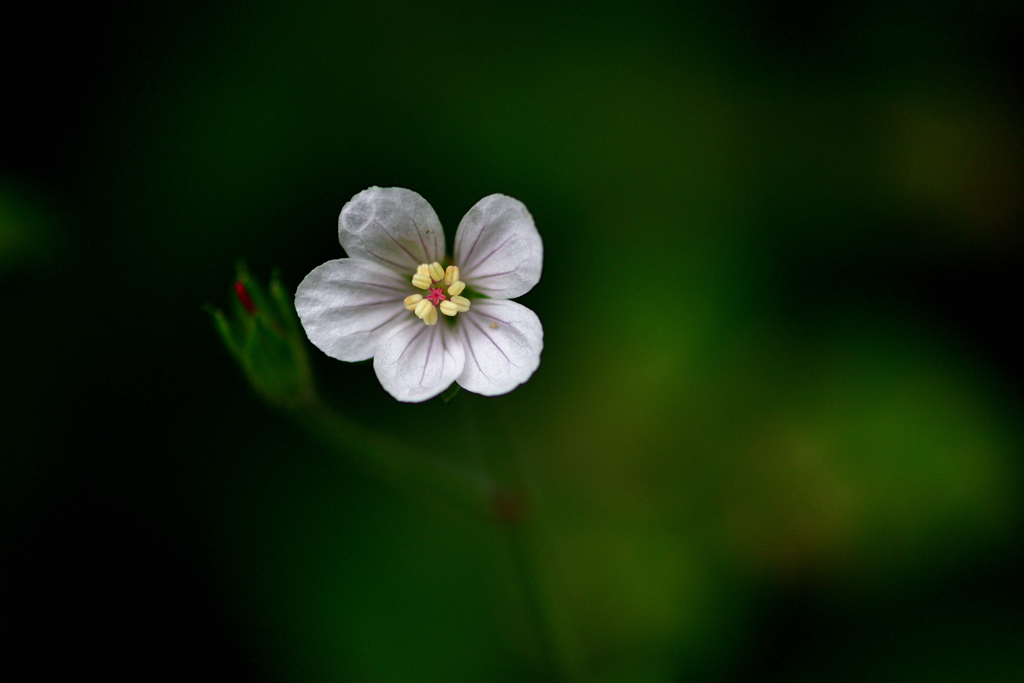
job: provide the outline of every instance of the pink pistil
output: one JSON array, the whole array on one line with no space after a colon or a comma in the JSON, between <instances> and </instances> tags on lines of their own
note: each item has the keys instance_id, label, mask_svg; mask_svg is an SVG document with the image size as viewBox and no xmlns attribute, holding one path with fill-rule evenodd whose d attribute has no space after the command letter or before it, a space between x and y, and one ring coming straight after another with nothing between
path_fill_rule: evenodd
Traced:
<instances>
[{"instance_id":1,"label":"pink pistil","mask_svg":"<svg viewBox=\"0 0 1024 683\"><path fill-rule=\"evenodd\" d=\"M448 300L447 298L443 293L442 287L430 288L430 294L425 297L426 299L430 301L436 306L442 301Z\"/></svg>"}]
</instances>

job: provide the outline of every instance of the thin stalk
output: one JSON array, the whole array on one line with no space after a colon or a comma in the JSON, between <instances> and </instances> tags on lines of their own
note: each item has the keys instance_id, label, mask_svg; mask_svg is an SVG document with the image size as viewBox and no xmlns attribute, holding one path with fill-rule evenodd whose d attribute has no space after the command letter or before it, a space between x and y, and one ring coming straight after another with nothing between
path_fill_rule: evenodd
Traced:
<instances>
[{"instance_id":1,"label":"thin stalk","mask_svg":"<svg viewBox=\"0 0 1024 683\"><path fill-rule=\"evenodd\" d=\"M415 495L423 495L448 504L476 518L490 519L493 515L491 501L492 485L486 477L476 475L410 447L401 441L367 429L324 403L314 394L290 411L292 418L307 430L345 455L351 464Z\"/></svg>"},{"instance_id":2,"label":"thin stalk","mask_svg":"<svg viewBox=\"0 0 1024 683\"><path fill-rule=\"evenodd\" d=\"M566 681L570 674L554 625L545 578L540 570L539 560L545 548L542 531L533 502L533 488L521 451L516 445L515 430L504 410L501 399L480 399L470 395L456 397L467 432L467 447L476 454L480 466L496 484L489 516L505 540L514 576L521 594L529 635L535 647L537 669L532 680L545 681Z\"/></svg>"},{"instance_id":3,"label":"thin stalk","mask_svg":"<svg viewBox=\"0 0 1024 683\"><path fill-rule=\"evenodd\" d=\"M545 598L542 577L539 576L531 535L532 522L520 519L502 526L512 559L513 565L521 587L528 619L537 647L540 680L557 681L567 680L567 673L563 667L555 633L550 620L550 609Z\"/></svg>"}]
</instances>

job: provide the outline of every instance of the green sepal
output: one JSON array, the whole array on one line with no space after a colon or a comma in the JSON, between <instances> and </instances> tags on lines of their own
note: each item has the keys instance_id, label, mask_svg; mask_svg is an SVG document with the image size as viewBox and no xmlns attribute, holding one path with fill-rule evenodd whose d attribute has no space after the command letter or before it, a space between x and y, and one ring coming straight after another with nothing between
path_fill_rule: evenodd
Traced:
<instances>
[{"instance_id":1,"label":"green sepal","mask_svg":"<svg viewBox=\"0 0 1024 683\"><path fill-rule=\"evenodd\" d=\"M244 261L239 261L236 265L237 281L242 283L248 292L256 308L256 313L266 313L276 320L277 316L277 312L270 306L270 302L262 285L256 280L252 278L248 272L247 267Z\"/></svg>"},{"instance_id":2,"label":"green sepal","mask_svg":"<svg viewBox=\"0 0 1024 683\"><path fill-rule=\"evenodd\" d=\"M280 273L279 268L273 268L269 287L271 296L283 327L287 332L297 334L304 338L304 333L294 307L294 297L285 291L280 281Z\"/></svg>"},{"instance_id":3,"label":"green sepal","mask_svg":"<svg viewBox=\"0 0 1024 683\"><path fill-rule=\"evenodd\" d=\"M229 352L238 360L240 357L240 353L239 344L231 327L223 311L215 308L208 304L204 304L203 307L211 315L214 320L215 326Z\"/></svg>"},{"instance_id":4,"label":"green sepal","mask_svg":"<svg viewBox=\"0 0 1024 683\"><path fill-rule=\"evenodd\" d=\"M478 299L489 299L490 297L475 290L467 285L461 294L461 296L471 300Z\"/></svg>"},{"instance_id":5,"label":"green sepal","mask_svg":"<svg viewBox=\"0 0 1024 683\"><path fill-rule=\"evenodd\" d=\"M461 387L456 383L452 383L443 393L442 391L441 397L447 405L459 392Z\"/></svg>"}]
</instances>

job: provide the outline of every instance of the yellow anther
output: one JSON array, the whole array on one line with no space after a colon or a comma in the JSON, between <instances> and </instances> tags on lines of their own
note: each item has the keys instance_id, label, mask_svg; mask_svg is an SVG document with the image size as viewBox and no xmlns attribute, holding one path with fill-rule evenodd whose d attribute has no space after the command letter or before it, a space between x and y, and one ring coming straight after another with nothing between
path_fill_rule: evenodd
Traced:
<instances>
[{"instance_id":1,"label":"yellow anther","mask_svg":"<svg viewBox=\"0 0 1024 683\"><path fill-rule=\"evenodd\" d=\"M417 272L412 278L412 284L417 288L425 290L429 288L432 281L430 275Z\"/></svg>"},{"instance_id":2,"label":"yellow anther","mask_svg":"<svg viewBox=\"0 0 1024 683\"><path fill-rule=\"evenodd\" d=\"M459 268L456 266L450 266L445 270L444 277L444 281L446 285L452 285L452 283L459 281ZM456 295L460 292L455 292Z\"/></svg>"},{"instance_id":3,"label":"yellow anther","mask_svg":"<svg viewBox=\"0 0 1024 683\"><path fill-rule=\"evenodd\" d=\"M449 284L448 289L448 296L457 296L463 292L466 286L464 282L457 280Z\"/></svg>"},{"instance_id":4,"label":"yellow anther","mask_svg":"<svg viewBox=\"0 0 1024 683\"><path fill-rule=\"evenodd\" d=\"M431 278L435 281L439 281L443 279L445 272L443 268L440 263L435 261L434 263L430 264L429 269L429 274Z\"/></svg>"},{"instance_id":5,"label":"yellow anther","mask_svg":"<svg viewBox=\"0 0 1024 683\"><path fill-rule=\"evenodd\" d=\"M458 306L451 301L446 300L441 302L439 306L442 313L450 317L455 316L459 311Z\"/></svg>"},{"instance_id":6,"label":"yellow anther","mask_svg":"<svg viewBox=\"0 0 1024 683\"><path fill-rule=\"evenodd\" d=\"M424 263L419 265L416 272L418 274L426 275L430 276L429 265Z\"/></svg>"},{"instance_id":7,"label":"yellow anther","mask_svg":"<svg viewBox=\"0 0 1024 683\"><path fill-rule=\"evenodd\" d=\"M428 313L429 309L433 308L433 306L429 300L423 299L419 302L418 302L414 310L416 316L424 320Z\"/></svg>"},{"instance_id":8,"label":"yellow anther","mask_svg":"<svg viewBox=\"0 0 1024 683\"><path fill-rule=\"evenodd\" d=\"M415 313L419 318L423 320L426 325L434 325L437 321L437 311L433 304L429 300L423 299L416 306Z\"/></svg>"},{"instance_id":9,"label":"yellow anther","mask_svg":"<svg viewBox=\"0 0 1024 683\"><path fill-rule=\"evenodd\" d=\"M453 296L449 301L457 307L458 312L465 312L469 310L470 306L470 300L464 297L460 296Z\"/></svg>"},{"instance_id":10,"label":"yellow anther","mask_svg":"<svg viewBox=\"0 0 1024 683\"><path fill-rule=\"evenodd\" d=\"M418 294L414 294L405 298L404 303L405 308L410 311L414 310L419 302L423 300L422 296Z\"/></svg>"}]
</instances>

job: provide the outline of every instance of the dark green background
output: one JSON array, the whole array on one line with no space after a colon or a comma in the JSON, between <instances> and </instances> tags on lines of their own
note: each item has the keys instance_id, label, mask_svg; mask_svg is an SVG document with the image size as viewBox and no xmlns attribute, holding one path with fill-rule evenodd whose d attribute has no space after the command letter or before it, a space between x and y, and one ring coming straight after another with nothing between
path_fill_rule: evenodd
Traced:
<instances>
[{"instance_id":1,"label":"dark green background","mask_svg":"<svg viewBox=\"0 0 1024 683\"><path fill-rule=\"evenodd\" d=\"M370 185L410 187L433 204L451 240L463 212L496 191L521 199L533 213L546 247L543 281L523 299L545 325L544 361L531 381L504 398L401 406L379 388L370 365L338 363L312 350L318 387L333 404L361 422L467 465L500 471L510 456L525 462L546 544L538 558L569 668L582 681L1015 681L1024 679L1020 337L1011 332L1019 318L1024 212L1024 70L1014 47L1024 15L1016 2L548 3L272 3L84 5L70 13L40 4L6 27L0 165L1 392L0 494L5 671L43 673L95 670L112 680L147 680L157 675L260 681L507 681L527 679L532 655L507 551L495 530L372 479L255 398L219 341L201 304L227 305L236 258L262 278L278 265L289 288L322 261L339 257L336 216L350 196ZM477 428L501 443L471 453L455 405L461 402L485 411Z\"/></svg>"}]
</instances>

